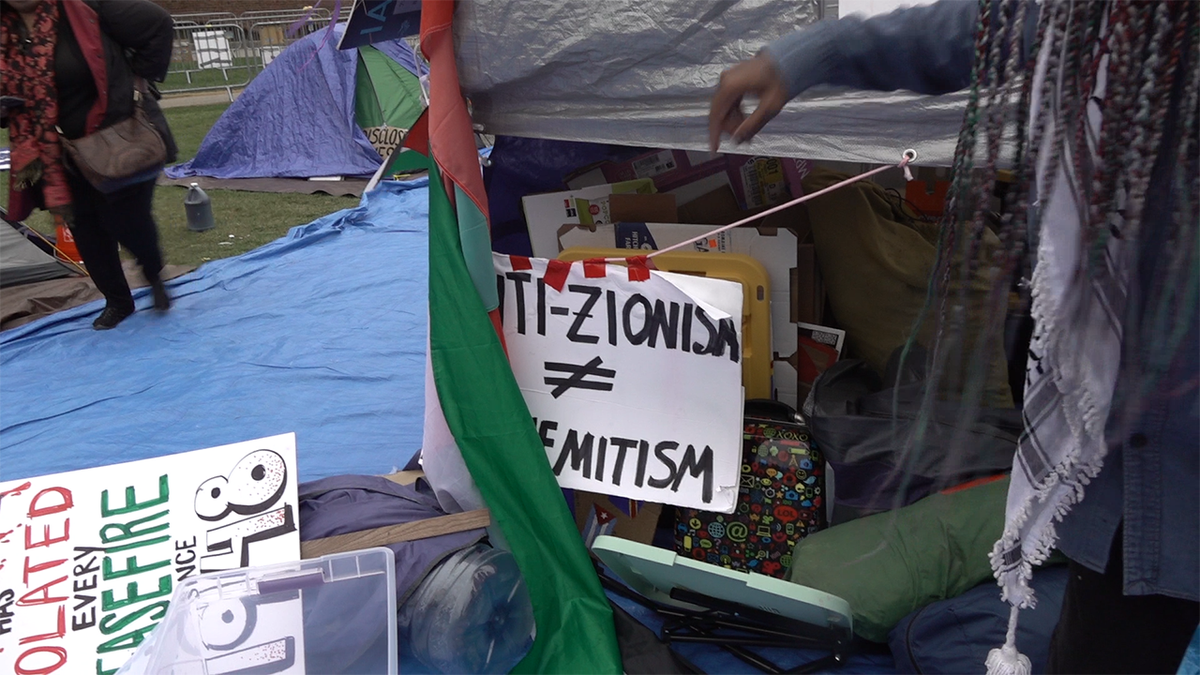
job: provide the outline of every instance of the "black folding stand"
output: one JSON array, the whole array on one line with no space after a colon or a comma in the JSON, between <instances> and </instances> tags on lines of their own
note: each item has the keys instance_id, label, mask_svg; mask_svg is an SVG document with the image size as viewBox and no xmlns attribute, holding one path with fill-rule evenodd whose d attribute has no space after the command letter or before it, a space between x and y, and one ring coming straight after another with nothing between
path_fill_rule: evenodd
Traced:
<instances>
[{"instance_id":1,"label":"black folding stand","mask_svg":"<svg viewBox=\"0 0 1200 675\"><path fill-rule=\"evenodd\" d=\"M604 569L598 566L599 577L604 588L653 610L665 618L661 639L667 643L697 643L718 645L744 662L772 675L784 673L811 673L841 666L849 656L853 635L849 629L837 629L813 625L765 611L680 588L671 589L670 598L703 608L699 610L686 609L648 599L607 575ZM747 647L776 647L796 649L819 649L831 651L829 655L790 669L785 669Z\"/></svg>"}]
</instances>

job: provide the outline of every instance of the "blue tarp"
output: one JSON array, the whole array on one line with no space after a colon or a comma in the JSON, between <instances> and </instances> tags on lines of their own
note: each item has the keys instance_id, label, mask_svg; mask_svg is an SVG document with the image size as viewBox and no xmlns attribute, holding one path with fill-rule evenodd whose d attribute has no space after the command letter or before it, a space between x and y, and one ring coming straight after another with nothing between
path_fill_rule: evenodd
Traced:
<instances>
[{"instance_id":1,"label":"blue tarp","mask_svg":"<svg viewBox=\"0 0 1200 675\"><path fill-rule=\"evenodd\" d=\"M222 179L271 177L370 176L383 161L355 121L355 92L358 50L340 51L335 47L345 26L335 26L332 35L322 29L290 45L255 78L209 131L193 160L165 169L170 179L202 175ZM402 41L387 41L372 45L415 74L418 68L412 50Z\"/></svg>"},{"instance_id":2,"label":"blue tarp","mask_svg":"<svg viewBox=\"0 0 1200 675\"><path fill-rule=\"evenodd\" d=\"M213 262L168 284L176 305L164 315L149 310L148 290L137 292L139 311L112 331L96 332L89 325L102 306L98 301L0 334L0 479L5 480L147 458L295 431L298 439L300 479L306 481L342 473L381 474L404 466L421 445L427 313L427 181L421 179L406 183L386 183L365 197L362 205L292 229L286 237L238 257Z\"/></svg>"}]
</instances>

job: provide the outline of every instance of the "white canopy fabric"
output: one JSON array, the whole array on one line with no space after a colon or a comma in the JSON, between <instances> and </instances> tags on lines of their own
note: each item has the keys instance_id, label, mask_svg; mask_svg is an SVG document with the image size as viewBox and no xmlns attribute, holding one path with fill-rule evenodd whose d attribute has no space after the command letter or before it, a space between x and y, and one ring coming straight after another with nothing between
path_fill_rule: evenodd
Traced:
<instances>
[{"instance_id":1,"label":"white canopy fabric","mask_svg":"<svg viewBox=\"0 0 1200 675\"><path fill-rule=\"evenodd\" d=\"M818 0L481 0L459 3L455 23L460 81L473 106L473 118L490 134L707 151L707 106L722 69L753 55L771 40L817 20ZM918 150L917 165L950 166L961 122L966 93L934 97L901 92L844 92L812 90L791 103L750 144L737 148L736 153L885 164L897 162L906 147Z\"/></svg>"}]
</instances>

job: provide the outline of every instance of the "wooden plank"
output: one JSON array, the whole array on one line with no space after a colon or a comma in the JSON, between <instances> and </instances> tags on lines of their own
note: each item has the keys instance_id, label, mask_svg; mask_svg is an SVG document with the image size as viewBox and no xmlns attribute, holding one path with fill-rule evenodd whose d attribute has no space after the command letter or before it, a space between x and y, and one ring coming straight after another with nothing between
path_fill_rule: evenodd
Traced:
<instances>
[{"instance_id":1,"label":"wooden plank","mask_svg":"<svg viewBox=\"0 0 1200 675\"><path fill-rule=\"evenodd\" d=\"M385 478L400 485L409 485L415 483L419 478L424 477L423 471L417 470L412 471L401 471L382 476Z\"/></svg>"},{"instance_id":2,"label":"wooden plank","mask_svg":"<svg viewBox=\"0 0 1200 675\"><path fill-rule=\"evenodd\" d=\"M339 553L454 533L486 527L490 524L490 514L487 508L465 512L334 536L301 543L301 559L311 559L334 553Z\"/></svg>"}]
</instances>

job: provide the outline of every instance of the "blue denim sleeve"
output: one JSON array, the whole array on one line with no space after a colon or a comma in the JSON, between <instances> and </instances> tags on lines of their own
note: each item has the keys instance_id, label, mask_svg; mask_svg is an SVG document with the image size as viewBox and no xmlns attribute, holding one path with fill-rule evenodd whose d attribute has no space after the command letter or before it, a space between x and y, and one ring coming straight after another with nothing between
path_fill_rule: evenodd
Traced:
<instances>
[{"instance_id":1,"label":"blue denim sleeve","mask_svg":"<svg viewBox=\"0 0 1200 675\"><path fill-rule=\"evenodd\" d=\"M943 94L963 89L970 84L979 3L969 0L942 0L935 4L901 9L866 19L854 15L837 20L822 21L770 43L764 51L778 66L788 85L789 95L794 97L814 85L824 84L885 91L903 89L923 94Z\"/></svg>"}]
</instances>

